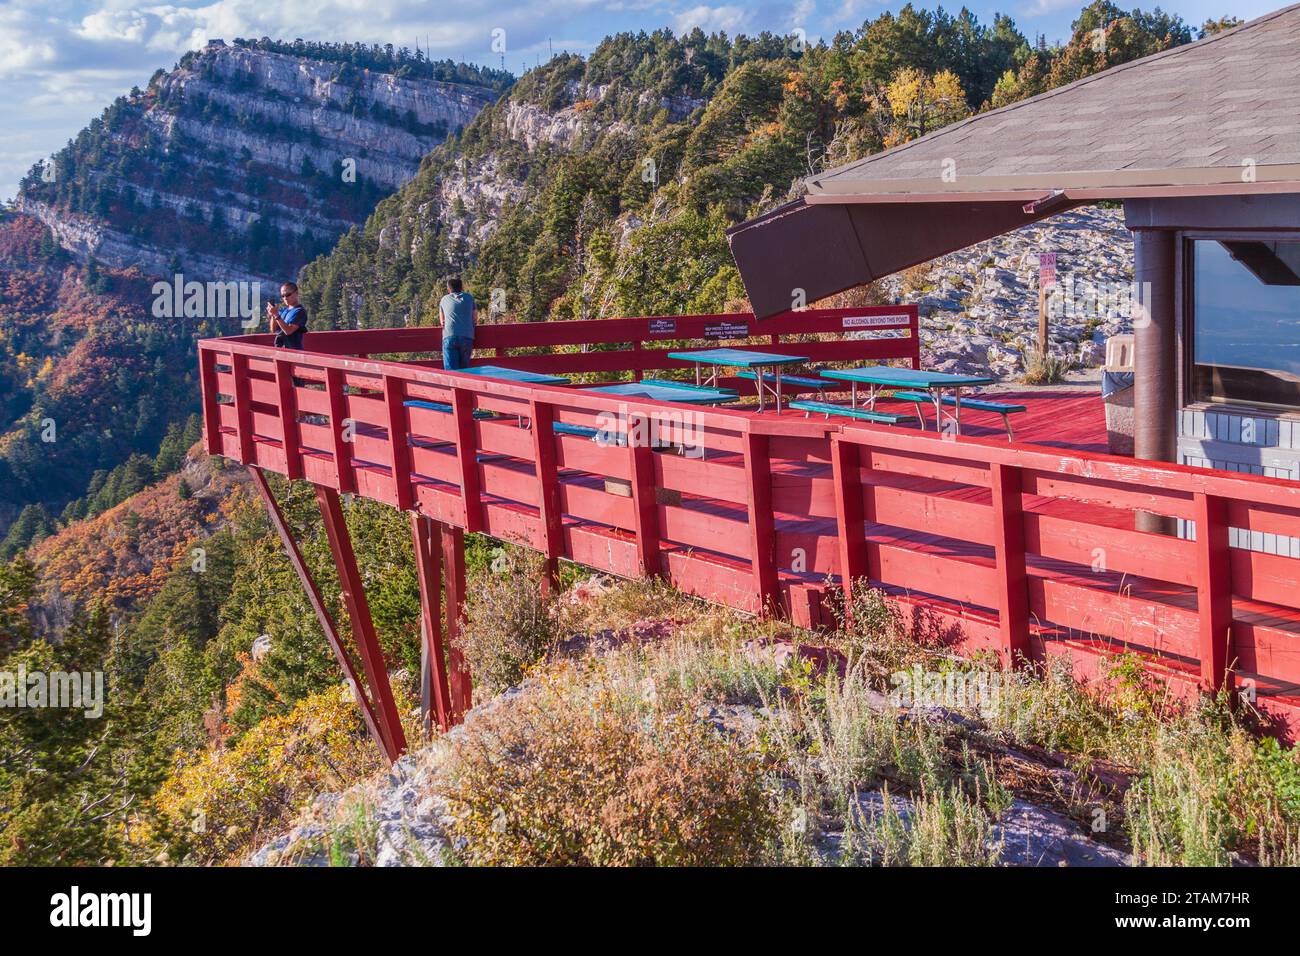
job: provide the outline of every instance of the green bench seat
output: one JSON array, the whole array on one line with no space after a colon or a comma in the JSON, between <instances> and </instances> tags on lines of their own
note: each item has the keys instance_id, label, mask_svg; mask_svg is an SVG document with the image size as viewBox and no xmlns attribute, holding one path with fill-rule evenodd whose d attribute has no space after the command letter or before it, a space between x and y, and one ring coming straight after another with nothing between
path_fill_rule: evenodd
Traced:
<instances>
[{"instance_id":1,"label":"green bench seat","mask_svg":"<svg viewBox=\"0 0 1300 956\"><path fill-rule=\"evenodd\" d=\"M450 414L453 410L451 405L447 403L423 400L407 400L403 402L404 406L429 410ZM472 414L475 419L482 420L496 418L497 413L482 409L474 409Z\"/></svg>"},{"instance_id":2,"label":"green bench seat","mask_svg":"<svg viewBox=\"0 0 1300 956\"><path fill-rule=\"evenodd\" d=\"M828 379L782 374L781 379L782 386L792 386L799 391L816 391L820 394L829 388L838 389L844 387ZM737 377L757 381L757 372L748 369L737 372ZM763 373L763 380L765 384L775 385L777 376L772 372L768 371Z\"/></svg>"},{"instance_id":3,"label":"green bench seat","mask_svg":"<svg viewBox=\"0 0 1300 956\"><path fill-rule=\"evenodd\" d=\"M552 431L557 434L594 439L598 434L598 430L591 427L556 421L552 423Z\"/></svg>"},{"instance_id":4,"label":"green bench seat","mask_svg":"<svg viewBox=\"0 0 1300 956\"><path fill-rule=\"evenodd\" d=\"M556 434L584 438L594 441L598 441L602 431L592 427L556 421L552 423L552 431ZM626 445L626 437L622 432L614 433L615 437L611 444L622 447Z\"/></svg>"},{"instance_id":5,"label":"green bench seat","mask_svg":"<svg viewBox=\"0 0 1300 956\"><path fill-rule=\"evenodd\" d=\"M803 410L808 415L815 412L828 416L835 415L890 425L915 423L920 420L915 416L875 411L827 402L813 401L794 401L789 404L789 408Z\"/></svg>"},{"instance_id":6,"label":"green bench seat","mask_svg":"<svg viewBox=\"0 0 1300 956\"><path fill-rule=\"evenodd\" d=\"M640 384L666 388L673 388L693 391L700 389L706 389L731 394L738 396L738 392L734 389L717 386L699 386L685 381L664 379L642 379Z\"/></svg>"},{"instance_id":7,"label":"green bench seat","mask_svg":"<svg viewBox=\"0 0 1300 956\"><path fill-rule=\"evenodd\" d=\"M1027 406L1021 404L997 402L975 397L963 397L960 402L961 407L998 414L1002 416L1009 442L1014 437L1009 416L1014 413L1027 411ZM930 393L919 391L898 391L893 394L894 399L915 403L924 427L923 406L933 405L933 398ZM957 398L952 395L946 394L941 397L942 404L949 406L957 406Z\"/></svg>"}]
</instances>

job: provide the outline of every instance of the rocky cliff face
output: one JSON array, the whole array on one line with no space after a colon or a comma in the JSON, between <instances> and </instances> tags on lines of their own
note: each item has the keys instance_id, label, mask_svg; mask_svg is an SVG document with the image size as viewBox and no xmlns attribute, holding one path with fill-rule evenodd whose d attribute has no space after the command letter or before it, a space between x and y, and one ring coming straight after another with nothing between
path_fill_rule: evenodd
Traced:
<instances>
[{"instance_id":1,"label":"rocky cliff face","mask_svg":"<svg viewBox=\"0 0 1300 956\"><path fill-rule=\"evenodd\" d=\"M1088 207L1058 215L882 280L883 289L890 298L919 305L924 367L963 374L991 372L1005 379L1016 379L1024 370L1027 357L1037 350L1039 253L1057 253L1058 291L1049 302L1049 354L1087 369L1104 363L1106 338L1132 331L1133 261L1132 238L1119 209Z\"/></svg>"},{"instance_id":2,"label":"rocky cliff face","mask_svg":"<svg viewBox=\"0 0 1300 956\"><path fill-rule=\"evenodd\" d=\"M365 69L348 62L328 61L215 41L202 51L185 57L173 72L156 74L148 88L120 99L46 167L35 170L23 183L18 206L47 225L62 246L80 258L116 268L137 267L148 274L169 275L178 269L197 278L277 281L327 249L351 226L360 224L379 200L411 179L427 152L471 121L497 95L490 87Z\"/></svg>"}]
</instances>

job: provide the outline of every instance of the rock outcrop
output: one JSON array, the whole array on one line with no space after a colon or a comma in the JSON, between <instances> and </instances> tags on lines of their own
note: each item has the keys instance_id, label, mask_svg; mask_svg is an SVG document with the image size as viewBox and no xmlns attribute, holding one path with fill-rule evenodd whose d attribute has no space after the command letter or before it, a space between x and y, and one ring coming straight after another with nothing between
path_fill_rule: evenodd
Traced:
<instances>
[{"instance_id":1,"label":"rock outcrop","mask_svg":"<svg viewBox=\"0 0 1300 956\"><path fill-rule=\"evenodd\" d=\"M59 244L80 259L165 277L182 270L188 278L275 282L326 250L347 230L362 223L378 201L410 180L430 150L467 124L498 95L489 87L360 69L351 65L216 41L202 51L186 55L172 72L156 74L148 88L120 99L45 167L23 181L17 207L48 225Z\"/></svg>"},{"instance_id":2,"label":"rock outcrop","mask_svg":"<svg viewBox=\"0 0 1300 956\"><path fill-rule=\"evenodd\" d=\"M1088 207L1062 214L940 258L920 268L893 275L882 281L883 291L895 301L918 304L921 321L922 362L926 368L963 373L990 371L1006 379L1023 372L1026 356L1037 350L1039 253L1057 253L1059 296L1049 322L1049 353L1084 368L1095 368L1104 362L1104 342L1109 336L1133 331L1129 306L1133 280L1133 242L1119 209Z\"/></svg>"}]
</instances>

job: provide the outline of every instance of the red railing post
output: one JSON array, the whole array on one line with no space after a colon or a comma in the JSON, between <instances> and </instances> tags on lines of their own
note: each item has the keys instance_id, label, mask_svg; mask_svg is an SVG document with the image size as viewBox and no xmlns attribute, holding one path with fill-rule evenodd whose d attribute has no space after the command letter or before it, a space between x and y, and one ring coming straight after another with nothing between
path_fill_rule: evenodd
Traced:
<instances>
[{"instance_id":1,"label":"red railing post","mask_svg":"<svg viewBox=\"0 0 1300 956\"><path fill-rule=\"evenodd\" d=\"M656 576L662 573L662 561L660 547L660 536L655 485L654 452L650 444L636 442L629 428L628 447L631 469L631 486L637 550L641 573L646 576Z\"/></svg>"},{"instance_id":2,"label":"red railing post","mask_svg":"<svg viewBox=\"0 0 1300 956\"><path fill-rule=\"evenodd\" d=\"M300 431L297 413L297 403L293 377L293 365L288 361L278 359L275 363L275 372L277 385L282 436L282 445L286 462L286 476L291 479L301 479L304 475Z\"/></svg>"},{"instance_id":3,"label":"red railing post","mask_svg":"<svg viewBox=\"0 0 1300 956\"><path fill-rule=\"evenodd\" d=\"M907 305L909 335L911 343L910 365L915 370L919 370L921 366L920 361L919 317L919 308L915 305Z\"/></svg>"},{"instance_id":4,"label":"red railing post","mask_svg":"<svg viewBox=\"0 0 1300 956\"><path fill-rule=\"evenodd\" d=\"M465 531L480 532L484 527L481 487L477 459L477 442L473 412L473 392L462 388L453 388L452 393L452 404L457 433L456 447L461 480L461 488L465 517Z\"/></svg>"},{"instance_id":5,"label":"red railing post","mask_svg":"<svg viewBox=\"0 0 1300 956\"><path fill-rule=\"evenodd\" d=\"M241 463L252 465L257 464L254 446L254 428L252 416L248 357L237 352L232 354L233 399L236 418L236 434Z\"/></svg>"},{"instance_id":6,"label":"red railing post","mask_svg":"<svg viewBox=\"0 0 1300 956\"><path fill-rule=\"evenodd\" d=\"M758 595L760 614L772 614L778 610L778 575L774 552L775 544L775 524L772 504L769 444L767 436L754 434L747 431L742 436L744 465L747 487L747 502L754 587Z\"/></svg>"},{"instance_id":7,"label":"red railing post","mask_svg":"<svg viewBox=\"0 0 1300 956\"><path fill-rule=\"evenodd\" d=\"M352 661L343 644L336 627L277 503L260 469L250 465L247 470L263 501L271 521L277 532L321 626L329 645L354 692L365 723L372 737L390 762L396 758L385 735L381 730L371 701L359 679Z\"/></svg>"},{"instance_id":8,"label":"red railing post","mask_svg":"<svg viewBox=\"0 0 1300 956\"><path fill-rule=\"evenodd\" d=\"M538 508L544 536L541 549L547 558L547 584L548 590L556 585L557 563L563 551L563 532L554 429L554 406L533 399L530 403L530 415L532 423L535 474L538 482Z\"/></svg>"},{"instance_id":9,"label":"red railing post","mask_svg":"<svg viewBox=\"0 0 1300 956\"><path fill-rule=\"evenodd\" d=\"M992 498L994 546L997 576L1000 652L1004 666L1017 666L1029 660L1028 602L1022 493L1020 470L1013 466L991 462L989 467Z\"/></svg>"},{"instance_id":10,"label":"red railing post","mask_svg":"<svg viewBox=\"0 0 1300 956\"><path fill-rule=\"evenodd\" d=\"M356 491L356 481L353 460L352 442L345 433L347 418L347 401L344 388L345 380L342 371L329 366L326 370L326 387L333 446L332 450L336 468L338 492L349 493Z\"/></svg>"},{"instance_id":11,"label":"red railing post","mask_svg":"<svg viewBox=\"0 0 1300 956\"><path fill-rule=\"evenodd\" d=\"M405 399L405 386L401 379L386 374L383 378L383 394L386 410L386 421L391 462L390 472L394 485L396 506L399 510L408 511L414 506L414 494L411 479L411 458L409 436L409 422Z\"/></svg>"},{"instance_id":12,"label":"red railing post","mask_svg":"<svg viewBox=\"0 0 1300 956\"><path fill-rule=\"evenodd\" d=\"M441 607L442 595L441 552L442 541L441 526L427 517L411 511L409 519L415 556L421 607L422 655L421 701L427 734L431 729L431 722L435 720L440 729L445 730L450 726L452 711L446 658L442 632Z\"/></svg>"},{"instance_id":13,"label":"red railing post","mask_svg":"<svg viewBox=\"0 0 1300 956\"><path fill-rule=\"evenodd\" d=\"M220 455L223 451L219 405L217 398L219 389L216 370L217 354L213 349L199 345L201 390L204 416L204 433L207 452L211 455Z\"/></svg>"},{"instance_id":14,"label":"red railing post","mask_svg":"<svg viewBox=\"0 0 1300 956\"><path fill-rule=\"evenodd\" d=\"M854 582L869 578L868 553L864 527L863 486L861 480L861 447L855 443L843 440L839 435L831 435L831 457L838 537L839 562L846 617L851 613Z\"/></svg>"},{"instance_id":15,"label":"red railing post","mask_svg":"<svg viewBox=\"0 0 1300 956\"><path fill-rule=\"evenodd\" d=\"M446 610L445 614L453 723L458 722L472 705L472 681L470 671L460 646L460 638L466 583L463 531L452 525L444 525L441 531L446 599Z\"/></svg>"},{"instance_id":16,"label":"red railing post","mask_svg":"<svg viewBox=\"0 0 1300 956\"><path fill-rule=\"evenodd\" d=\"M315 484L316 495L338 575L343 598L351 621L353 633L376 710L379 725L387 743L391 759L395 759L406 750L406 743L381 648L379 644L337 492Z\"/></svg>"},{"instance_id":17,"label":"red railing post","mask_svg":"<svg viewBox=\"0 0 1300 956\"><path fill-rule=\"evenodd\" d=\"M1214 694L1225 686L1230 659L1233 613L1227 499L1197 491L1194 497L1197 568L1198 624L1202 688Z\"/></svg>"}]
</instances>

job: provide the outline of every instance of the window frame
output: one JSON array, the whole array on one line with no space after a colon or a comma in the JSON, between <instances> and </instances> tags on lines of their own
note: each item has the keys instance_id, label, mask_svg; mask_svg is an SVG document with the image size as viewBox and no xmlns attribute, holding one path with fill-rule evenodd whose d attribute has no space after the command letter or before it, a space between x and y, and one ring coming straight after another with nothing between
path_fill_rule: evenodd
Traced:
<instances>
[{"instance_id":1,"label":"window frame","mask_svg":"<svg viewBox=\"0 0 1300 956\"><path fill-rule=\"evenodd\" d=\"M1179 233L1181 241L1179 258L1183 273L1181 287L1183 306L1182 334L1179 338L1182 349L1181 364L1183 405L1208 405L1259 409L1300 416L1300 399L1294 404L1270 402L1209 395L1197 395L1196 390L1196 290L1195 241L1272 241L1300 243L1300 231L1235 229L1227 230L1199 230L1184 230Z\"/></svg>"}]
</instances>

